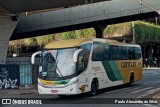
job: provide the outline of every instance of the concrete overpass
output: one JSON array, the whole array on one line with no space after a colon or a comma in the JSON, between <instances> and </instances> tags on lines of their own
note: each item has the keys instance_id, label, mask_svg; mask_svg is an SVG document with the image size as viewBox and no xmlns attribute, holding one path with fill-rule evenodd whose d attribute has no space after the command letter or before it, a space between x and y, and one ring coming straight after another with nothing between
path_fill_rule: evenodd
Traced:
<instances>
[{"instance_id":1,"label":"concrete overpass","mask_svg":"<svg viewBox=\"0 0 160 107\"><path fill-rule=\"evenodd\" d=\"M145 6L135 0L112 0L112 1L96 3L95 4L91 4L80 6L69 8L64 9L55 11L47 12L42 13L28 16L24 16L20 18L19 22L11 37L11 40L16 39L26 38L29 37L43 35L51 33L55 33L85 28L94 27L96 31L96 35L101 38L103 34L103 30L107 25L112 24L123 22L136 20L149 18L150 17L154 17L158 16L158 13L154 11L160 9L160 0L144 0L142 1L148 5L149 6Z\"/></svg>"},{"instance_id":2,"label":"concrete overpass","mask_svg":"<svg viewBox=\"0 0 160 107\"><path fill-rule=\"evenodd\" d=\"M8 46L8 42L11 35L11 40L29 37L29 35L33 36L37 36L50 33L54 33L71 30L79 29L84 28L93 27L95 28L97 37L102 37L103 35L103 31L106 26L106 25L116 23L123 22L140 19L142 18L153 17L157 16L158 14L152 9L143 5L135 0L115 0L104 2L93 4L84 5L70 8L65 8L60 10L42 13L32 15L28 16L23 16L18 19L20 20L15 20L18 18L13 16L15 15L13 14L17 15L17 13L22 12L38 10L45 9L48 7L50 8L52 7L54 3L50 6L46 5L42 3L41 6L36 7L36 6L32 5L37 3L35 2L34 1L31 5L26 1L30 1L30 4L33 0L8 0L4 0L4 1L0 3L0 7L4 8L0 8L2 15L0 15L2 17L0 20L0 30L1 34L0 45L0 64L1 64L5 63L7 52ZM156 9L160 9L160 0L142 0L146 3L149 4L152 8ZM51 4L53 0L38 0L34 0L35 1L39 2L46 1L50 1ZM7 3L8 2L13 3L13 7L11 9ZM17 4L12 1L17 1L17 3L21 3L21 1L27 5ZM13 30L14 32L12 36L12 34ZM67 1L71 1L73 0L69 0ZM19 6L20 5L20 7L16 7Z\"/></svg>"},{"instance_id":3,"label":"concrete overpass","mask_svg":"<svg viewBox=\"0 0 160 107\"><path fill-rule=\"evenodd\" d=\"M0 6L4 8L12 13L18 13L25 12L34 11L48 9L55 8L66 7L70 6L81 5L86 4L99 2L104 1L110 1L108 0L1 0Z\"/></svg>"},{"instance_id":4,"label":"concrete overpass","mask_svg":"<svg viewBox=\"0 0 160 107\"><path fill-rule=\"evenodd\" d=\"M18 18L22 15L23 12L35 11L40 10L49 9L49 11L56 8L66 8L72 6L81 5L85 4L94 3L102 1L108 1L106 0L0 0L0 39L1 37L0 42L0 64L4 64L6 59L7 52L9 39L13 32L19 20Z\"/></svg>"}]
</instances>

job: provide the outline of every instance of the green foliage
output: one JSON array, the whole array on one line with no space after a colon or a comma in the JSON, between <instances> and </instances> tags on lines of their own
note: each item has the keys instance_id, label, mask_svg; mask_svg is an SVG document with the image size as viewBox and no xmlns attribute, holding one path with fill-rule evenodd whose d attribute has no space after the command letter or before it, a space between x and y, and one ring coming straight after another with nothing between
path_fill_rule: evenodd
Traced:
<instances>
[{"instance_id":1,"label":"green foliage","mask_svg":"<svg viewBox=\"0 0 160 107\"><path fill-rule=\"evenodd\" d=\"M157 26L151 23L139 21L136 21L135 24L135 30L136 34L135 32L136 41L138 44L150 42L160 42L160 26Z\"/></svg>"},{"instance_id":2,"label":"green foliage","mask_svg":"<svg viewBox=\"0 0 160 107\"><path fill-rule=\"evenodd\" d=\"M89 38L94 36L95 34L95 30L92 28L87 28L89 29L84 29L72 31L62 33L61 37L62 35L62 39L70 39L83 38Z\"/></svg>"},{"instance_id":3,"label":"green foliage","mask_svg":"<svg viewBox=\"0 0 160 107\"><path fill-rule=\"evenodd\" d=\"M28 38L24 39L24 42L25 46L29 47L32 46L36 46L37 43L36 38L32 37L34 38Z\"/></svg>"},{"instance_id":4,"label":"green foliage","mask_svg":"<svg viewBox=\"0 0 160 107\"><path fill-rule=\"evenodd\" d=\"M62 35L62 39L74 39L78 37L75 35L75 31L71 31L69 32L63 32Z\"/></svg>"},{"instance_id":5,"label":"green foliage","mask_svg":"<svg viewBox=\"0 0 160 107\"><path fill-rule=\"evenodd\" d=\"M136 43L140 44L150 42L160 42L160 26L157 26L151 23L146 22L142 21L135 21L135 35ZM118 37L122 37L126 36L132 38L132 23L130 22L126 22L128 23L124 23L112 25L107 26L104 32L105 36L105 37L109 38Z\"/></svg>"},{"instance_id":6,"label":"green foliage","mask_svg":"<svg viewBox=\"0 0 160 107\"><path fill-rule=\"evenodd\" d=\"M110 25L109 25L105 28L104 32L104 36L108 38L115 37L125 36L129 36L131 33L131 23L129 22L125 23L118 24Z\"/></svg>"},{"instance_id":7,"label":"green foliage","mask_svg":"<svg viewBox=\"0 0 160 107\"><path fill-rule=\"evenodd\" d=\"M49 34L51 35L39 36L41 37L36 37L36 40L39 46L43 46L47 44L47 43L52 41L55 40L55 35L53 34Z\"/></svg>"},{"instance_id":8,"label":"green foliage","mask_svg":"<svg viewBox=\"0 0 160 107\"><path fill-rule=\"evenodd\" d=\"M55 38L56 37L52 34L50 35L42 36L29 38L17 40L9 41L9 47L14 48L16 48L18 46L24 46L28 47L37 46L43 47L45 45L49 42L53 41Z\"/></svg>"},{"instance_id":9,"label":"green foliage","mask_svg":"<svg viewBox=\"0 0 160 107\"><path fill-rule=\"evenodd\" d=\"M95 30L93 28L90 28L86 29L76 30L75 33L78 39L79 38L90 38L95 36Z\"/></svg>"},{"instance_id":10,"label":"green foliage","mask_svg":"<svg viewBox=\"0 0 160 107\"><path fill-rule=\"evenodd\" d=\"M9 48L15 49L16 48L20 46L23 46L24 44L24 39L21 39L17 40L9 41Z\"/></svg>"}]
</instances>

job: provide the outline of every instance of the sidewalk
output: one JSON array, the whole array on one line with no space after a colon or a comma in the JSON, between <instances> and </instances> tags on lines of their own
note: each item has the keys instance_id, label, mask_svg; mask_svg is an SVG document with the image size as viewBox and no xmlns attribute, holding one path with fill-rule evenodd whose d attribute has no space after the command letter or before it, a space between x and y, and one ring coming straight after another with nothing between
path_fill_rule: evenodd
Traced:
<instances>
[{"instance_id":1,"label":"sidewalk","mask_svg":"<svg viewBox=\"0 0 160 107\"><path fill-rule=\"evenodd\" d=\"M154 67L148 67L144 68L141 69L145 70L156 70L156 69L160 70L160 68Z\"/></svg>"},{"instance_id":2,"label":"sidewalk","mask_svg":"<svg viewBox=\"0 0 160 107\"><path fill-rule=\"evenodd\" d=\"M36 86L28 86L24 87L19 87L19 89L0 89L0 98L7 96L16 96L23 95L34 94L38 94L38 91Z\"/></svg>"}]
</instances>

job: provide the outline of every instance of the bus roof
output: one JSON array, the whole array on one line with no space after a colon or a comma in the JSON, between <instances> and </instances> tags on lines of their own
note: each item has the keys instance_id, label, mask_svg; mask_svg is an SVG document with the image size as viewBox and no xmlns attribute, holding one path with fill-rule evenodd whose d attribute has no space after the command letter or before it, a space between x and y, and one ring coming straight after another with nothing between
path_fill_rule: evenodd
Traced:
<instances>
[{"instance_id":1,"label":"bus roof","mask_svg":"<svg viewBox=\"0 0 160 107\"><path fill-rule=\"evenodd\" d=\"M96 41L104 43L111 45L125 46L133 46L137 47L138 46L139 48L139 45L135 44L131 44L123 42L119 42L115 40L107 39L103 38L105 39L97 38L93 40Z\"/></svg>"},{"instance_id":2,"label":"bus roof","mask_svg":"<svg viewBox=\"0 0 160 107\"><path fill-rule=\"evenodd\" d=\"M111 45L115 45L124 46L139 46L136 44L131 44L123 42L119 42L115 40L111 40L107 39L106 40L105 42Z\"/></svg>"},{"instance_id":3,"label":"bus roof","mask_svg":"<svg viewBox=\"0 0 160 107\"><path fill-rule=\"evenodd\" d=\"M79 39L71 39L65 40L55 41L47 44L44 48L45 49L60 48L74 47L81 46L79 45L85 42L94 41L96 41L109 44L109 45L113 45L126 46L139 46L135 44L131 44L115 41L117 40L102 39L97 38L93 39L91 38L87 39L85 38L81 38Z\"/></svg>"},{"instance_id":4,"label":"bus roof","mask_svg":"<svg viewBox=\"0 0 160 107\"><path fill-rule=\"evenodd\" d=\"M71 47L75 47L80 46L81 43L89 41L90 41L94 40L90 38L91 39L82 38L80 39L71 39L65 40L55 41L47 44L44 48L45 49L59 48L64 48Z\"/></svg>"}]
</instances>

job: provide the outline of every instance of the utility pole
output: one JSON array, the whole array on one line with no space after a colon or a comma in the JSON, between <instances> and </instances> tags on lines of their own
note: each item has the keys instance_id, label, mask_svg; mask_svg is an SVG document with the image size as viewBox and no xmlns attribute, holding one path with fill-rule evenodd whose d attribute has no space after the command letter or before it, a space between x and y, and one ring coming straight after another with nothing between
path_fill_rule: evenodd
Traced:
<instances>
[{"instance_id":1,"label":"utility pole","mask_svg":"<svg viewBox=\"0 0 160 107\"><path fill-rule=\"evenodd\" d=\"M136 41L135 40L135 25L133 21L132 23L132 36L133 34L132 38L132 42L134 45Z\"/></svg>"}]
</instances>

